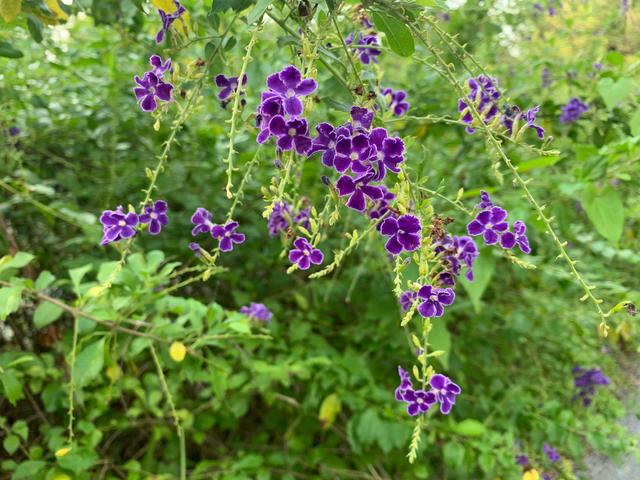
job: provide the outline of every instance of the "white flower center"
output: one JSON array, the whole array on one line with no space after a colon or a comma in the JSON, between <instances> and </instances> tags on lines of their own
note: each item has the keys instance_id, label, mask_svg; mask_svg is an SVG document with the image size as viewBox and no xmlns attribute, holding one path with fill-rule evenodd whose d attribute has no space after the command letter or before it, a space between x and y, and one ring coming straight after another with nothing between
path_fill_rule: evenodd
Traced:
<instances>
[{"instance_id":1,"label":"white flower center","mask_svg":"<svg viewBox=\"0 0 640 480\"><path fill-rule=\"evenodd\" d=\"M296 129L292 128L291 127L288 131L288 135L292 137L294 137L296 134Z\"/></svg>"},{"instance_id":2,"label":"white flower center","mask_svg":"<svg viewBox=\"0 0 640 480\"><path fill-rule=\"evenodd\" d=\"M361 122L357 121L353 121L353 127L357 129L357 128L361 128L362 126Z\"/></svg>"},{"instance_id":3,"label":"white flower center","mask_svg":"<svg viewBox=\"0 0 640 480\"><path fill-rule=\"evenodd\" d=\"M292 89L288 89L286 92L286 96L289 98L291 98L295 96L296 95L294 90Z\"/></svg>"},{"instance_id":4,"label":"white flower center","mask_svg":"<svg viewBox=\"0 0 640 480\"><path fill-rule=\"evenodd\" d=\"M209 220L205 220L204 223L207 227L211 228L213 227L213 223Z\"/></svg>"},{"instance_id":5,"label":"white flower center","mask_svg":"<svg viewBox=\"0 0 640 480\"><path fill-rule=\"evenodd\" d=\"M354 161L358 159L358 156L356 152L354 152L350 154L350 159Z\"/></svg>"},{"instance_id":6,"label":"white flower center","mask_svg":"<svg viewBox=\"0 0 640 480\"><path fill-rule=\"evenodd\" d=\"M126 222L124 220L120 220L118 223L119 226L122 227L126 226Z\"/></svg>"},{"instance_id":7,"label":"white flower center","mask_svg":"<svg viewBox=\"0 0 640 480\"><path fill-rule=\"evenodd\" d=\"M335 147L335 143L334 141L330 141L328 144L328 148L333 149Z\"/></svg>"},{"instance_id":8,"label":"white flower center","mask_svg":"<svg viewBox=\"0 0 640 480\"><path fill-rule=\"evenodd\" d=\"M380 150L377 154L377 160L382 161L384 157L384 153L381 151Z\"/></svg>"},{"instance_id":9,"label":"white flower center","mask_svg":"<svg viewBox=\"0 0 640 480\"><path fill-rule=\"evenodd\" d=\"M306 250L302 253L306 256L310 255L310 252L307 250Z\"/></svg>"},{"instance_id":10,"label":"white flower center","mask_svg":"<svg viewBox=\"0 0 640 480\"><path fill-rule=\"evenodd\" d=\"M150 218L153 219L157 219L158 217L157 213L153 212L150 214Z\"/></svg>"}]
</instances>

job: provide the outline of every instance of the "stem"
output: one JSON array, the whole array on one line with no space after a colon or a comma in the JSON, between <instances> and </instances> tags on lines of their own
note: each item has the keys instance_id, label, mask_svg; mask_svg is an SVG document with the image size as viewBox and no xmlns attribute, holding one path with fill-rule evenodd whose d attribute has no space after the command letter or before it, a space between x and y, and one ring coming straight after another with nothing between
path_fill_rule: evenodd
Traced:
<instances>
[{"instance_id":1,"label":"stem","mask_svg":"<svg viewBox=\"0 0 640 480\"><path fill-rule=\"evenodd\" d=\"M233 168L233 157L236 152L234 148L234 139L236 132L236 122L240 112L240 101L242 89L242 80L246 72L249 63L252 59L251 52L257 40L258 33L261 29L262 23L262 17L260 17L247 46L238 80L238 87L235 95L230 122L228 155L225 161L228 165L227 172L227 183L225 188L227 198L231 199L233 196L231 189L233 186L232 182Z\"/></svg>"},{"instance_id":2,"label":"stem","mask_svg":"<svg viewBox=\"0 0 640 480\"><path fill-rule=\"evenodd\" d=\"M69 404L68 413L68 442L70 446L74 437L73 427L74 415L74 393L75 389L74 378L74 367L76 359L76 355L78 339L78 332L79 316L74 314L72 348L69 359L70 371L70 378L68 388L69 388L68 399Z\"/></svg>"},{"instance_id":3,"label":"stem","mask_svg":"<svg viewBox=\"0 0 640 480\"><path fill-rule=\"evenodd\" d=\"M180 480L186 480L186 446L183 428L182 428L175 406L174 402L167 383L157 354L153 345L151 345L150 348L152 355L163 391L169 404L176 429L179 442L180 470Z\"/></svg>"}]
</instances>

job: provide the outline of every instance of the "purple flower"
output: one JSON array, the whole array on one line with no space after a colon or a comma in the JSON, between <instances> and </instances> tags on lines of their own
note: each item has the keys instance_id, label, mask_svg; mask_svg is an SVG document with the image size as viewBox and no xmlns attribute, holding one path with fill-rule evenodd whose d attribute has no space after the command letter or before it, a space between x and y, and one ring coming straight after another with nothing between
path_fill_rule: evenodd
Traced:
<instances>
[{"instance_id":1,"label":"purple flower","mask_svg":"<svg viewBox=\"0 0 640 480\"><path fill-rule=\"evenodd\" d=\"M512 106L507 108L502 117L502 123L507 129L509 136L513 136L518 127L519 120L522 119L525 123L523 128L531 128L535 130L539 139L544 139L544 129L535 123L537 114L541 106L537 106L523 112L515 105Z\"/></svg>"},{"instance_id":2,"label":"purple flower","mask_svg":"<svg viewBox=\"0 0 640 480\"><path fill-rule=\"evenodd\" d=\"M342 175L336 183L336 187L340 196L349 196L346 206L360 212L364 212L366 208L366 196L373 200L378 200L382 198L383 194L381 187L368 185L371 179L370 175L366 174L354 179L347 175Z\"/></svg>"},{"instance_id":3,"label":"purple flower","mask_svg":"<svg viewBox=\"0 0 640 480\"><path fill-rule=\"evenodd\" d=\"M333 159L333 166L338 172L342 173L351 167L353 172L359 174L370 172L372 166L368 163L371 156L371 150L368 137L363 134L358 134L351 138L343 137L336 143L335 150L335 155Z\"/></svg>"},{"instance_id":4,"label":"purple flower","mask_svg":"<svg viewBox=\"0 0 640 480\"><path fill-rule=\"evenodd\" d=\"M525 466L529 465L529 459L527 455L522 454L520 455L516 455L515 459L515 463L522 466Z\"/></svg>"},{"instance_id":5,"label":"purple flower","mask_svg":"<svg viewBox=\"0 0 640 480\"><path fill-rule=\"evenodd\" d=\"M517 244L523 253L527 254L531 253L531 250L526 232L526 225L520 220L513 223L514 233L508 231L502 234L500 238L500 243L503 248L507 249L511 249Z\"/></svg>"},{"instance_id":6,"label":"purple flower","mask_svg":"<svg viewBox=\"0 0 640 480\"><path fill-rule=\"evenodd\" d=\"M221 100L225 100L231 96L231 94L237 92L239 86L238 77L227 77L222 74L218 74L215 78L215 82L217 86L222 88L217 97ZM247 82L247 76L243 74L242 82L242 86L245 86ZM240 89L240 95L244 95L244 91Z\"/></svg>"},{"instance_id":7,"label":"purple flower","mask_svg":"<svg viewBox=\"0 0 640 480\"><path fill-rule=\"evenodd\" d=\"M300 71L294 65L289 65L280 72L270 75L267 79L266 83L271 92L275 94L281 98L285 113L294 117L301 115L303 110L303 106L301 101L298 97L303 96L307 96L315 91L317 87L316 81L312 79L303 79Z\"/></svg>"},{"instance_id":8,"label":"purple flower","mask_svg":"<svg viewBox=\"0 0 640 480\"><path fill-rule=\"evenodd\" d=\"M505 220L507 217L507 212L498 206L494 206L479 213L474 220L467 225L467 230L469 235L476 236L482 234L486 245L491 245L497 243L499 236L505 233L508 229L509 225Z\"/></svg>"},{"instance_id":9,"label":"purple flower","mask_svg":"<svg viewBox=\"0 0 640 480\"><path fill-rule=\"evenodd\" d=\"M10 136L18 136L21 132L20 128L16 127L17 126L13 126L11 127L10 127L8 132Z\"/></svg>"},{"instance_id":10,"label":"purple flower","mask_svg":"<svg viewBox=\"0 0 640 480\"><path fill-rule=\"evenodd\" d=\"M441 374L436 374L431 377L430 381L431 391L434 395L436 399L440 404L440 409L441 413L446 415L450 412L453 405L455 404L456 398L461 392L461 388L447 377Z\"/></svg>"},{"instance_id":11,"label":"purple flower","mask_svg":"<svg viewBox=\"0 0 640 480\"><path fill-rule=\"evenodd\" d=\"M219 247L221 252L230 252L233 248L233 244L242 244L245 240L245 235L240 233L235 233L239 225L238 222L231 221L223 225L219 225L215 224L211 229L211 236L214 238L219 239Z\"/></svg>"},{"instance_id":12,"label":"purple flower","mask_svg":"<svg viewBox=\"0 0 640 480\"><path fill-rule=\"evenodd\" d=\"M376 220L381 218L390 211L389 206L391 201L392 201L397 197L392 193L390 192L386 186L380 184L380 189L382 190L383 196L373 204L368 214L371 219ZM391 212L389 216L395 218L397 217L395 213ZM381 221L377 226L377 229L380 230L382 223Z\"/></svg>"},{"instance_id":13,"label":"purple flower","mask_svg":"<svg viewBox=\"0 0 640 480\"><path fill-rule=\"evenodd\" d=\"M158 33L156 37L156 44L162 43L166 34L174 21L181 17L186 11L185 7L184 7L176 0L174 0L175 10L171 13L166 12L160 9L159 8L158 12L161 18L162 24L162 28Z\"/></svg>"},{"instance_id":14,"label":"purple flower","mask_svg":"<svg viewBox=\"0 0 640 480\"><path fill-rule=\"evenodd\" d=\"M403 312L407 312L418 298L417 292L411 291L412 290L407 290L400 295L399 300L400 305Z\"/></svg>"},{"instance_id":15,"label":"purple flower","mask_svg":"<svg viewBox=\"0 0 640 480\"><path fill-rule=\"evenodd\" d=\"M154 54L149 58L149 62L152 67L151 72L156 75L159 79L163 77L166 71L172 72L172 68L171 59L168 58L164 63L159 55Z\"/></svg>"},{"instance_id":16,"label":"purple flower","mask_svg":"<svg viewBox=\"0 0 640 480\"><path fill-rule=\"evenodd\" d=\"M300 211L296 214L293 220L295 223L308 230L310 226L311 207L307 207L307 208Z\"/></svg>"},{"instance_id":17,"label":"purple flower","mask_svg":"<svg viewBox=\"0 0 640 480\"><path fill-rule=\"evenodd\" d=\"M125 214L122 207L120 206L115 210L105 210L100 217L100 221L103 226L103 237L99 245L105 245L109 243L117 241L124 238L129 238L135 235L136 231L134 227L138 224L138 217L136 213L130 212Z\"/></svg>"},{"instance_id":18,"label":"purple flower","mask_svg":"<svg viewBox=\"0 0 640 480\"><path fill-rule=\"evenodd\" d=\"M191 218L191 222L195 225L192 231L192 235L195 236L201 233L210 233L214 225L211 221L212 215L206 208L198 207L195 212Z\"/></svg>"},{"instance_id":19,"label":"purple flower","mask_svg":"<svg viewBox=\"0 0 640 480\"><path fill-rule=\"evenodd\" d=\"M380 46L376 35L364 35L359 31L356 42L356 47L354 51L364 65L372 62L379 63L376 57L381 54L381 51L374 47ZM345 40L345 44L350 45L354 43L354 35L352 32Z\"/></svg>"},{"instance_id":20,"label":"purple flower","mask_svg":"<svg viewBox=\"0 0 640 480\"><path fill-rule=\"evenodd\" d=\"M409 373L400 366L398 366L398 373L400 377L400 382L399 386L395 389L395 396L396 400L400 401L404 401L404 396L407 391L408 390L412 389L412 385Z\"/></svg>"},{"instance_id":21,"label":"purple flower","mask_svg":"<svg viewBox=\"0 0 640 480\"><path fill-rule=\"evenodd\" d=\"M602 63L598 62L596 62L592 64L594 70L598 71L602 70L603 66Z\"/></svg>"},{"instance_id":22,"label":"purple flower","mask_svg":"<svg viewBox=\"0 0 640 480\"><path fill-rule=\"evenodd\" d=\"M285 202L275 202L267 223L269 234L271 236L275 236L280 232L286 230L289 226L291 215L291 208L289 204Z\"/></svg>"},{"instance_id":23,"label":"purple flower","mask_svg":"<svg viewBox=\"0 0 640 480\"><path fill-rule=\"evenodd\" d=\"M145 207L144 212L138 217L141 224L149 224L149 234L156 235L160 233L162 226L168 224L168 219L167 214L168 206L166 202L162 200L159 200L154 203Z\"/></svg>"},{"instance_id":24,"label":"purple flower","mask_svg":"<svg viewBox=\"0 0 640 480\"><path fill-rule=\"evenodd\" d=\"M577 97L573 97L563 108L560 118L560 123L571 123L577 121L586 111L587 113L589 107L579 99Z\"/></svg>"},{"instance_id":25,"label":"purple flower","mask_svg":"<svg viewBox=\"0 0 640 480\"><path fill-rule=\"evenodd\" d=\"M600 369L596 368L586 370L577 366L572 369L574 377L574 385L577 390L578 388L578 395L582 400L584 406L587 407L592 403L592 397L595 395L597 386L606 386L610 384L610 380L606 377Z\"/></svg>"},{"instance_id":26,"label":"purple flower","mask_svg":"<svg viewBox=\"0 0 640 480\"><path fill-rule=\"evenodd\" d=\"M480 74L477 78L469 78L468 83L470 91L466 98L458 100L458 110L461 115L461 121L468 125L465 130L471 134L475 132L471 126L474 120L469 107L470 103L473 103L486 125L496 116L499 111L498 104L501 95L496 86L496 80Z\"/></svg>"},{"instance_id":27,"label":"purple flower","mask_svg":"<svg viewBox=\"0 0 640 480\"><path fill-rule=\"evenodd\" d=\"M139 104L143 111L150 112L155 111L157 104L156 97L163 101L169 101L171 98L171 92L173 88L173 85L165 82L151 71L145 73L142 79L137 75L133 78L139 86L133 89L134 93Z\"/></svg>"},{"instance_id":28,"label":"purple flower","mask_svg":"<svg viewBox=\"0 0 640 480\"><path fill-rule=\"evenodd\" d=\"M386 242L385 247L388 252L394 256L399 254L404 250L409 252L417 250L420 247L422 226L419 218L415 216L406 214L396 218L387 218L383 221L379 232L384 236L390 236L389 240Z\"/></svg>"},{"instance_id":29,"label":"purple flower","mask_svg":"<svg viewBox=\"0 0 640 480\"><path fill-rule=\"evenodd\" d=\"M249 306L245 306L241 307L239 311L255 320L261 321L267 323L271 321L273 315L264 304L252 302Z\"/></svg>"},{"instance_id":30,"label":"purple flower","mask_svg":"<svg viewBox=\"0 0 640 480\"><path fill-rule=\"evenodd\" d=\"M436 396L433 391L416 390L408 389L403 396L403 400L408 403L407 409L408 415L415 416L424 413L434 404L436 403Z\"/></svg>"},{"instance_id":31,"label":"purple flower","mask_svg":"<svg viewBox=\"0 0 640 480\"><path fill-rule=\"evenodd\" d=\"M198 257L201 255L200 251L201 247L198 243L194 242L190 242L188 246L189 249L194 252L197 257Z\"/></svg>"},{"instance_id":32,"label":"purple flower","mask_svg":"<svg viewBox=\"0 0 640 480\"><path fill-rule=\"evenodd\" d=\"M441 239L434 242L434 250L436 254L442 254L441 262L446 270L440 276L440 280L447 285L455 285L454 278L459 276L463 264L467 267L466 278L471 281L473 280L473 273L472 268L475 260L479 254L478 250L472 238L467 236L453 236L447 235Z\"/></svg>"},{"instance_id":33,"label":"purple flower","mask_svg":"<svg viewBox=\"0 0 640 480\"><path fill-rule=\"evenodd\" d=\"M284 111L282 99L278 94L267 92L262 92L261 97L261 102L257 108L256 123L257 127L261 129L261 131L256 139L257 143L262 144L270 137L271 133L268 128L270 120L277 115L284 115Z\"/></svg>"},{"instance_id":34,"label":"purple flower","mask_svg":"<svg viewBox=\"0 0 640 480\"><path fill-rule=\"evenodd\" d=\"M493 202L492 202L488 193L487 191L481 190L480 197L481 195L481 201L475 208L483 210L494 206Z\"/></svg>"},{"instance_id":35,"label":"purple flower","mask_svg":"<svg viewBox=\"0 0 640 480\"><path fill-rule=\"evenodd\" d=\"M410 107L409 103L405 101L407 94L406 92L402 90L394 91L390 88L383 88L381 91L382 95L386 97L388 102L387 107L393 110L394 116L399 117L407 113Z\"/></svg>"},{"instance_id":36,"label":"purple flower","mask_svg":"<svg viewBox=\"0 0 640 480\"><path fill-rule=\"evenodd\" d=\"M418 311L423 318L442 317L444 310L444 306L448 306L452 304L455 298L455 292L450 288L435 288L430 285L424 285L418 292L418 297L423 301L418 307Z\"/></svg>"},{"instance_id":37,"label":"purple flower","mask_svg":"<svg viewBox=\"0 0 640 480\"><path fill-rule=\"evenodd\" d=\"M355 132L361 132L368 131L371 127L373 120L374 112L362 107L353 106L350 111L351 119L351 126Z\"/></svg>"},{"instance_id":38,"label":"purple flower","mask_svg":"<svg viewBox=\"0 0 640 480\"><path fill-rule=\"evenodd\" d=\"M386 129L382 128L374 128L369 135L369 142L374 149L372 153L373 159L377 164L377 174L374 179L378 181L384 178L387 170L397 173L400 171L399 164L404 161L404 155L405 145L402 139L398 137L388 137L388 133Z\"/></svg>"},{"instance_id":39,"label":"purple flower","mask_svg":"<svg viewBox=\"0 0 640 480\"><path fill-rule=\"evenodd\" d=\"M552 463L556 463L560 461L561 457L557 451L557 450L552 447L549 443L545 442L543 445L543 451Z\"/></svg>"},{"instance_id":40,"label":"purple flower","mask_svg":"<svg viewBox=\"0 0 640 480\"><path fill-rule=\"evenodd\" d=\"M319 265L324 261L324 255L321 250L313 247L306 238L301 237L297 237L293 244L295 248L290 251L288 257L292 264L296 264L299 269L303 270L307 270L312 264Z\"/></svg>"},{"instance_id":41,"label":"purple flower","mask_svg":"<svg viewBox=\"0 0 640 480\"><path fill-rule=\"evenodd\" d=\"M269 125L269 130L271 134L277 137L277 145L280 150L286 151L291 150L295 147L295 149L300 155L305 154L311 149L311 138L308 136L309 130L308 124L305 118L297 119L285 120L283 116L277 115L270 120Z\"/></svg>"},{"instance_id":42,"label":"purple flower","mask_svg":"<svg viewBox=\"0 0 640 480\"><path fill-rule=\"evenodd\" d=\"M308 154L310 156L315 153L321 151L323 152L322 161L325 166L332 167L334 166L334 160L337 141L342 138L350 136L350 130L346 127L334 127L328 123L324 122L319 124L315 128L319 135L314 139L313 139L311 148Z\"/></svg>"}]
</instances>

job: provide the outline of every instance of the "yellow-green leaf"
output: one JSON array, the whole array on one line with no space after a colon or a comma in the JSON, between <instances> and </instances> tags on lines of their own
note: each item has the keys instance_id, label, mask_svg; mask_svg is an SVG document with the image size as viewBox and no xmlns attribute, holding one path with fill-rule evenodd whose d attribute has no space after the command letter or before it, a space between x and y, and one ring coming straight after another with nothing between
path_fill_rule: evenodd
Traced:
<instances>
[{"instance_id":1,"label":"yellow-green leaf","mask_svg":"<svg viewBox=\"0 0 640 480\"><path fill-rule=\"evenodd\" d=\"M341 408L341 403L337 395L335 393L326 397L323 401L320 408L319 415L319 419L322 425L322 428L326 430L332 425L335 419Z\"/></svg>"},{"instance_id":2,"label":"yellow-green leaf","mask_svg":"<svg viewBox=\"0 0 640 480\"><path fill-rule=\"evenodd\" d=\"M14 20L18 16L21 11L21 6L22 0L0 0L0 14L5 22L10 22Z\"/></svg>"},{"instance_id":3,"label":"yellow-green leaf","mask_svg":"<svg viewBox=\"0 0 640 480\"><path fill-rule=\"evenodd\" d=\"M45 0L45 3L51 12L53 13L59 18L63 20L67 20L68 19L68 15L60 6L57 0Z\"/></svg>"}]
</instances>

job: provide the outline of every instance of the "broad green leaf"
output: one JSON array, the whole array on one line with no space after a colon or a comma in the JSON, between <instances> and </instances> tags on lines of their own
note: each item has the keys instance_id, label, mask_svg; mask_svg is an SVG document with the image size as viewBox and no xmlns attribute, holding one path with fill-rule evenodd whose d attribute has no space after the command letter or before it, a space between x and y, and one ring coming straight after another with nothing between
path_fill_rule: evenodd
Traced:
<instances>
[{"instance_id":1,"label":"broad green leaf","mask_svg":"<svg viewBox=\"0 0 640 480\"><path fill-rule=\"evenodd\" d=\"M323 401L320 407L319 414L319 420L322 426L323 431L330 428L341 409L341 403L339 397L334 393L327 396Z\"/></svg>"},{"instance_id":2,"label":"broad green leaf","mask_svg":"<svg viewBox=\"0 0 640 480\"><path fill-rule=\"evenodd\" d=\"M11 404L15 406L17 401L23 397L22 385L21 384L14 374L13 370L6 370L2 373L0 373L0 382L2 385L5 397L8 399Z\"/></svg>"},{"instance_id":3,"label":"broad green leaf","mask_svg":"<svg viewBox=\"0 0 640 480\"><path fill-rule=\"evenodd\" d=\"M35 17L30 14L27 18L27 26L30 33L32 37L37 43L41 43L43 39L42 31L43 27L42 22Z\"/></svg>"},{"instance_id":4,"label":"broad green leaf","mask_svg":"<svg viewBox=\"0 0 640 480\"><path fill-rule=\"evenodd\" d=\"M485 249L480 252L479 256L475 261L473 270L474 274L474 280L470 281L463 277L461 279L461 283L470 296L476 312L480 311L481 305L480 300L489 283L495 269L496 260L489 249Z\"/></svg>"},{"instance_id":5,"label":"broad green leaf","mask_svg":"<svg viewBox=\"0 0 640 480\"><path fill-rule=\"evenodd\" d=\"M75 448L65 455L57 457L57 462L61 467L78 474L91 468L99 459L98 455L94 452L85 448L75 449Z\"/></svg>"},{"instance_id":6,"label":"broad green leaf","mask_svg":"<svg viewBox=\"0 0 640 480\"><path fill-rule=\"evenodd\" d=\"M598 82L597 89L602 98L609 109L613 109L633 91L635 86L633 81L627 78L621 78L615 82L612 78L607 77L602 79Z\"/></svg>"},{"instance_id":7,"label":"broad green leaf","mask_svg":"<svg viewBox=\"0 0 640 480\"><path fill-rule=\"evenodd\" d=\"M94 342L89 345L77 356L73 370L74 383L81 387L85 385L98 376L102 369L104 362L104 352L105 338L102 338Z\"/></svg>"},{"instance_id":8,"label":"broad green leaf","mask_svg":"<svg viewBox=\"0 0 640 480\"><path fill-rule=\"evenodd\" d=\"M5 320L10 314L16 312L20 305L23 287L17 286L0 288L0 321Z\"/></svg>"},{"instance_id":9,"label":"broad green leaf","mask_svg":"<svg viewBox=\"0 0 640 480\"><path fill-rule=\"evenodd\" d=\"M55 280L55 276L49 271L45 270L40 273L35 283L35 290L39 291L43 290L52 284Z\"/></svg>"},{"instance_id":10,"label":"broad green leaf","mask_svg":"<svg viewBox=\"0 0 640 480\"><path fill-rule=\"evenodd\" d=\"M461 421L453 426L452 430L457 433L461 435L468 436L480 436L485 434L487 429L484 424L474 419L469 418Z\"/></svg>"},{"instance_id":11,"label":"broad green leaf","mask_svg":"<svg viewBox=\"0 0 640 480\"><path fill-rule=\"evenodd\" d=\"M211 11L215 13L216 12L223 12L229 9L239 12L250 6L254 2L251 0L214 0L212 4Z\"/></svg>"},{"instance_id":12,"label":"broad green leaf","mask_svg":"<svg viewBox=\"0 0 640 480\"><path fill-rule=\"evenodd\" d=\"M69 270L69 276L72 282L74 290L77 296L80 296L80 285L83 278L92 268L92 265L88 264L87 265Z\"/></svg>"},{"instance_id":13,"label":"broad green leaf","mask_svg":"<svg viewBox=\"0 0 640 480\"><path fill-rule=\"evenodd\" d=\"M23 267L33 260L35 258L32 254L25 252L17 252L13 257L9 256L4 256L0 262L0 272L10 268L18 269Z\"/></svg>"},{"instance_id":14,"label":"broad green leaf","mask_svg":"<svg viewBox=\"0 0 640 480\"><path fill-rule=\"evenodd\" d=\"M447 370L449 367L449 353L451 345L451 339L450 334L446 327L446 321L442 318L436 318L431 321L432 325L432 329L429 335L430 351L435 351L440 350L446 352L436 358L438 359Z\"/></svg>"},{"instance_id":15,"label":"broad green leaf","mask_svg":"<svg viewBox=\"0 0 640 480\"><path fill-rule=\"evenodd\" d=\"M247 16L247 24L250 25L254 23L260 19L268 7L272 4L273 0L258 0L254 8Z\"/></svg>"},{"instance_id":16,"label":"broad green leaf","mask_svg":"<svg viewBox=\"0 0 640 480\"><path fill-rule=\"evenodd\" d=\"M640 136L640 109L637 109L631 118L629 122L630 129L633 136Z\"/></svg>"},{"instance_id":17,"label":"broad green leaf","mask_svg":"<svg viewBox=\"0 0 640 480\"><path fill-rule=\"evenodd\" d=\"M47 466L47 462L41 461L30 460L25 462L20 463L13 474L12 480L31 480L38 474L44 471Z\"/></svg>"},{"instance_id":18,"label":"broad green leaf","mask_svg":"<svg viewBox=\"0 0 640 480\"><path fill-rule=\"evenodd\" d=\"M9 43L5 41L0 41L0 57L15 58L20 58L24 56L22 52Z\"/></svg>"},{"instance_id":19,"label":"broad green leaf","mask_svg":"<svg viewBox=\"0 0 640 480\"><path fill-rule=\"evenodd\" d=\"M621 197L618 191L614 187L607 185L599 191L595 185L591 184L586 187L583 193L582 200L583 206L589 218L596 228L599 233L616 245L623 231L624 223L624 205Z\"/></svg>"},{"instance_id":20,"label":"broad green leaf","mask_svg":"<svg viewBox=\"0 0 640 480\"><path fill-rule=\"evenodd\" d=\"M561 157L559 156L543 156L528 160L518 163L518 169L520 172L524 172L535 169L542 168L553 165L559 161Z\"/></svg>"},{"instance_id":21,"label":"broad green leaf","mask_svg":"<svg viewBox=\"0 0 640 480\"><path fill-rule=\"evenodd\" d=\"M372 19L375 25L380 31L384 32L389 43L390 48L399 55L405 57L409 57L414 53L415 49L414 40L410 31L406 24L398 19L383 12L376 11L372 13Z\"/></svg>"},{"instance_id":22,"label":"broad green leaf","mask_svg":"<svg viewBox=\"0 0 640 480\"><path fill-rule=\"evenodd\" d=\"M10 22L14 20L18 16L21 11L22 0L0 0L0 14L5 22Z\"/></svg>"},{"instance_id":23,"label":"broad green leaf","mask_svg":"<svg viewBox=\"0 0 640 480\"><path fill-rule=\"evenodd\" d=\"M52 303L48 302L42 302L36 309L34 316L34 322L35 326L39 329L44 327L50 324L58 319L62 314L64 310L58 306Z\"/></svg>"},{"instance_id":24,"label":"broad green leaf","mask_svg":"<svg viewBox=\"0 0 640 480\"><path fill-rule=\"evenodd\" d=\"M66 20L68 19L68 15L60 6L58 2L58 0L44 0L45 3L51 12L55 14L59 19Z\"/></svg>"},{"instance_id":25,"label":"broad green leaf","mask_svg":"<svg viewBox=\"0 0 640 480\"><path fill-rule=\"evenodd\" d=\"M15 435L7 435L3 441L3 446L6 451L11 455L19 448L20 442L19 438Z\"/></svg>"},{"instance_id":26,"label":"broad green leaf","mask_svg":"<svg viewBox=\"0 0 640 480\"><path fill-rule=\"evenodd\" d=\"M29 436L29 429L27 424L25 420L20 420L15 422L12 426L12 432L16 434L20 437L25 441L27 441Z\"/></svg>"}]
</instances>

